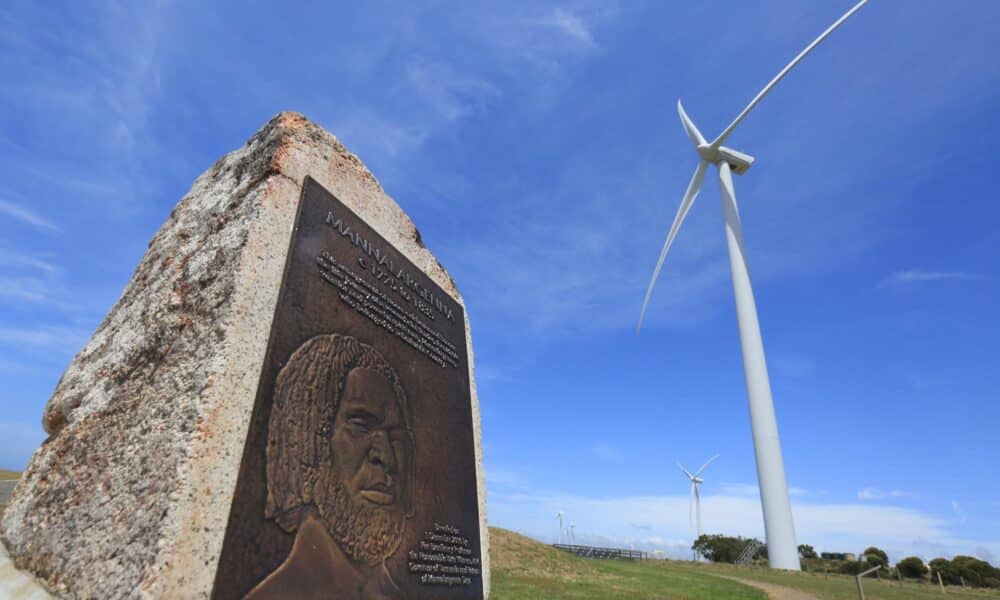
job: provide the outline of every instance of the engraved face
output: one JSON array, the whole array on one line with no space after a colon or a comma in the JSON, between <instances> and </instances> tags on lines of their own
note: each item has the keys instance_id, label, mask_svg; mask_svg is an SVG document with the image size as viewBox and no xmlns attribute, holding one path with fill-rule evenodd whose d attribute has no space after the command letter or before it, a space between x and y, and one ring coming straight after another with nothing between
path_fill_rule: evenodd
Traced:
<instances>
[{"instance_id":1,"label":"engraved face","mask_svg":"<svg viewBox=\"0 0 1000 600\"><path fill-rule=\"evenodd\" d=\"M355 368L347 375L341 401L334 424L330 447L332 455L332 468L350 496L357 502L381 507L398 513L404 509L402 500L405 495L406 478L401 476L401 465L407 464L408 449L399 405L391 384L384 375L371 369Z\"/></svg>"},{"instance_id":2,"label":"engraved face","mask_svg":"<svg viewBox=\"0 0 1000 600\"><path fill-rule=\"evenodd\" d=\"M329 440L329 455L324 463L328 465L326 494L321 494L318 507L331 535L352 559L369 564L376 564L394 553L402 539L403 528L409 507L408 499L410 482L406 472L410 459L409 437L397 395L385 374L373 369L358 367L350 370L345 378Z\"/></svg>"}]
</instances>

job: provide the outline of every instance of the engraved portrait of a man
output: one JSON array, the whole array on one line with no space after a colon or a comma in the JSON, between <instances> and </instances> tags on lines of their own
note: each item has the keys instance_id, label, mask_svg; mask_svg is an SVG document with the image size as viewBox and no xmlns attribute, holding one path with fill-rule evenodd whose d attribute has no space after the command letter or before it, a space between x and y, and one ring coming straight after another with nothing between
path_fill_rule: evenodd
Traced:
<instances>
[{"instance_id":1,"label":"engraved portrait of a man","mask_svg":"<svg viewBox=\"0 0 1000 600\"><path fill-rule=\"evenodd\" d=\"M412 515L413 443L407 417L406 395L395 370L376 349L348 335L330 334L310 338L292 354L277 376L269 422L266 456L267 495L265 516L296 537L285 561L247 593L246 599L281 598L394 598L401 595L384 562L401 546L406 519Z\"/></svg>"}]
</instances>

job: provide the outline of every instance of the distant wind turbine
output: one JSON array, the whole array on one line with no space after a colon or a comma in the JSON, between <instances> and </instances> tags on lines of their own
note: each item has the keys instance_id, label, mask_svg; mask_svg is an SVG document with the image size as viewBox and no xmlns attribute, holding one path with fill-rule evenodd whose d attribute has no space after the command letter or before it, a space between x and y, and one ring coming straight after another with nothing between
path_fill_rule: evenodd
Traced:
<instances>
[{"instance_id":1,"label":"distant wind turbine","mask_svg":"<svg viewBox=\"0 0 1000 600\"><path fill-rule=\"evenodd\" d=\"M570 541L575 544L575 525L574 523L570 523L569 528L569 533Z\"/></svg>"},{"instance_id":2,"label":"distant wind turbine","mask_svg":"<svg viewBox=\"0 0 1000 600\"><path fill-rule=\"evenodd\" d=\"M720 455L716 454L707 461L702 466L696 473L692 474L687 470L678 462L677 464L680 469L689 479L691 483L689 514L689 524L694 525L693 521L693 515L696 515L696 521L697 525L696 530L697 537L701 537L703 533L701 515L699 485L705 482L701 475L704 471Z\"/></svg>"},{"instance_id":3,"label":"distant wind turbine","mask_svg":"<svg viewBox=\"0 0 1000 600\"><path fill-rule=\"evenodd\" d=\"M557 511L557 518L559 522L559 528L558 543L563 544L563 523L564 511Z\"/></svg>"},{"instance_id":4,"label":"distant wind turbine","mask_svg":"<svg viewBox=\"0 0 1000 600\"><path fill-rule=\"evenodd\" d=\"M640 329L655 284L667 254L701 187L708 165L716 165L718 172L744 367L767 543L771 567L798 571L800 567L784 467L759 324L745 254L743 238L732 177L734 171L738 176L746 172L754 161L753 157L721 145L749 113L779 81L811 51L868 1L861 0L804 49L765 86L723 132L711 143L707 142L678 101L678 112L685 130L695 147L700 160L684 195L661 252L644 299L636 331Z\"/></svg>"}]
</instances>

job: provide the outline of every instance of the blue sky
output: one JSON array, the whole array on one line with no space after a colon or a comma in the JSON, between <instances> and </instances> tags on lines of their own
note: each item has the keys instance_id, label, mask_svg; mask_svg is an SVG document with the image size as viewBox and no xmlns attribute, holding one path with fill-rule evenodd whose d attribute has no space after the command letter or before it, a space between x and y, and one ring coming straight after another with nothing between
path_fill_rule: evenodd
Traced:
<instances>
[{"instance_id":1,"label":"blue sky","mask_svg":"<svg viewBox=\"0 0 1000 600\"><path fill-rule=\"evenodd\" d=\"M482 409L491 523L551 541L557 535L556 510L565 510L579 541L626 544L679 556L690 542L686 484L674 461L694 467L718 452L703 489L706 531L761 536L762 528L740 355L716 182L710 176L666 263L641 336L633 332L648 277L696 160L673 108L679 97L707 137L714 137L774 73L850 5L846 2L763 1L703 3L450 3L247 7L242 3L6 3L0 9L0 456L0 467L21 469L41 439L40 412L64 368L118 297L154 232L197 175L281 110L298 110L331 131L364 161L419 226L425 241L459 283L471 320ZM824 550L855 551L877 543L894 558L969 553L1000 563L1000 404L997 391L1000 216L992 173L1000 132L1000 61L995 60L997 3L872 1L792 73L726 142L758 157L752 171L736 180L800 541Z\"/></svg>"}]
</instances>

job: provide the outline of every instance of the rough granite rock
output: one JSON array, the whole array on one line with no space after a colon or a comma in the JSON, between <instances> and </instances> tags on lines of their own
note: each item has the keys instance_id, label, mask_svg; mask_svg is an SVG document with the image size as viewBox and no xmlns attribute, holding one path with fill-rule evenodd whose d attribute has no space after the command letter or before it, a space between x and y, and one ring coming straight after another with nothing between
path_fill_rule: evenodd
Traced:
<instances>
[{"instance_id":1,"label":"rough granite rock","mask_svg":"<svg viewBox=\"0 0 1000 600\"><path fill-rule=\"evenodd\" d=\"M84 598L155 597L206 597L210 593L279 289L303 178L309 174L363 218L461 304L462 299L448 274L421 242L418 230L362 163L333 136L297 113L280 113L239 149L225 156L197 180L150 242L149 248L117 303L64 373L45 410L43 422L50 438L36 451L0 523L0 537L16 567L34 575L56 595ZM479 489L484 586L489 586L488 544L478 400L470 371ZM473 364L471 342L467 340L470 370Z\"/></svg>"}]
</instances>

